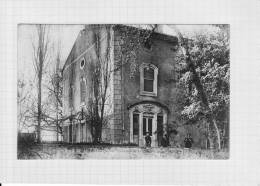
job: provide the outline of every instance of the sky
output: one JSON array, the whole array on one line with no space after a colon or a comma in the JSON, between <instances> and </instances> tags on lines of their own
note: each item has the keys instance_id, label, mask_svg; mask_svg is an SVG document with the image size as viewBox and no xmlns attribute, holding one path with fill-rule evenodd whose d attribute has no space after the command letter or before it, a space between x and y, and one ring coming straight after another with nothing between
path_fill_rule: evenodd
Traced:
<instances>
[{"instance_id":1,"label":"sky","mask_svg":"<svg viewBox=\"0 0 260 186\"><path fill-rule=\"evenodd\" d=\"M33 92L36 93L36 78L33 65L33 48L32 44L37 38L36 25L30 24L20 24L18 27L18 79L23 79L27 85L32 84L33 86ZM84 29L84 25L48 25L50 45L50 59L48 65L46 65L48 71L54 69L55 65L55 61L57 54L57 46L60 45L60 49L61 67L62 67L69 54L78 35L80 30ZM195 33L207 30L213 31L217 28L210 25L175 25L180 31L186 37ZM171 25L159 25L157 32L170 35L177 36L176 32L174 30ZM147 25L130 25L137 27L147 28ZM27 86L27 89L31 89L31 88Z\"/></svg>"},{"instance_id":2,"label":"sky","mask_svg":"<svg viewBox=\"0 0 260 186\"><path fill-rule=\"evenodd\" d=\"M33 62L32 58L33 54L33 51L32 42L34 42L36 38L36 26L34 25L30 25L22 24L18 26L18 79L19 77L23 77L26 79L30 78L34 76ZM48 26L49 32L49 38L51 42L51 47L50 54L53 60L56 54L55 48L57 48L59 42L60 44L61 54L61 59L62 63L65 61L76 39L78 34L84 27L83 25L50 25ZM50 61L50 65L52 65L51 63Z\"/></svg>"},{"instance_id":3,"label":"sky","mask_svg":"<svg viewBox=\"0 0 260 186\"><path fill-rule=\"evenodd\" d=\"M36 25L30 24L19 24L18 27L18 74L18 79L22 79L25 81L26 85L25 89L31 91L31 93L36 95L36 91L37 81L33 65L33 47L32 43L37 39L37 34ZM57 54L57 46L60 45L60 49L61 67L62 67L69 54L78 35L80 30L84 29L84 25L70 25L48 25L50 45L50 59L47 66L47 71L54 70L55 65L55 61ZM212 25L175 25L180 31L186 37L195 33L203 31L203 32L208 31L212 32L217 27L212 27ZM157 32L170 35L177 36L176 32L174 30L171 25L159 25ZM147 25L128 25L138 27L147 28ZM46 75L42 77L49 78ZM45 95L45 92L42 93Z\"/></svg>"},{"instance_id":4,"label":"sky","mask_svg":"<svg viewBox=\"0 0 260 186\"><path fill-rule=\"evenodd\" d=\"M22 24L18 26L18 78L30 79L35 77L34 73L32 57L33 52L32 43L36 38L36 26L34 25ZM54 58L56 54L55 48L57 48L59 41L61 48L61 61L63 65L65 61L70 52L79 32L84 28L84 25L48 25L49 29L49 38L51 41L51 45L52 47L50 51L50 55ZM210 27L207 25L177 25L178 29L179 29L184 33L194 32L198 31L202 29L207 29ZM171 25L160 25L158 32L164 33L165 34L177 36L175 32L171 27ZM53 63L50 62L48 66L52 67ZM140 25L134 25L138 27Z\"/></svg>"}]
</instances>

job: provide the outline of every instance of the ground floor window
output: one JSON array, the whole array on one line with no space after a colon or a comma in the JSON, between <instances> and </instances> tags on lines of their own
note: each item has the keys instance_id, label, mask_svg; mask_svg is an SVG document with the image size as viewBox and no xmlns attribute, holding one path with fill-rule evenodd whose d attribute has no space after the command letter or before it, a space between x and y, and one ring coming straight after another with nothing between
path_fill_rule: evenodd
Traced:
<instances>
[{"instance_id":1,"label":"ground floor window","mask_svg":"<svg viewBox=\"0 0 260 186\"><path fill-rule=\"evenodd\" d=\"M139 114L135 113L133 115L133 135L139 135Z\"/></svg>"}]
</instances>

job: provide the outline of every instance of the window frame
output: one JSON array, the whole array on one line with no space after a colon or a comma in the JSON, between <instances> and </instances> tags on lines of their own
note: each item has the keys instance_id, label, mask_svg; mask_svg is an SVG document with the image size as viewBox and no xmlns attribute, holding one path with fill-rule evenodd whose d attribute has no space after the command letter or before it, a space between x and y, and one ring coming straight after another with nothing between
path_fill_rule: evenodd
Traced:
<instances>
[{"instance_id":1,"label":"window frame","mask_svg":"<svg viewBox=\"0 0 260 186\"><path fill-rule=\"evenodd\" d=\"M157 96L158 80L158 69L155 65L151 64L148 64L144 63L140 66L140 95L149 96ZM152 68L154 72L153 87L153 92L145 91L144 88L144 69L146 68Z\"/></svg>"}]
</instances>

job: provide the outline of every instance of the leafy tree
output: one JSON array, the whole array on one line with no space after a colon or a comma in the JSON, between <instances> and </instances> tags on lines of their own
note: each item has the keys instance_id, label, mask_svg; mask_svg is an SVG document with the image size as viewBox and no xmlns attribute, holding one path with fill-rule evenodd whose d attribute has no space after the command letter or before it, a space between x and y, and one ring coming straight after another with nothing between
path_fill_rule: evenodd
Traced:
<instances>
[{"instance_id":1,"label":"leafy tree","mask_svg":"<svg viewBox=\"0 0 260 186\"><path fill-rule=\"evenodd\" d=\"M179 67L179 71L183 74L180 80L180 86L186 90L185 98L186 102L182 113L188 120L196 122L202 119L208 121L209 139L211 149L216 144L219 150L221 147L221 134L220 130L224 129L223 123L227 120L227 113L229 110L229 78L230 74L229 43L229 35L225 26L225 30L218 28L211 32L203 32L197 33L189 39L185 38L175 26L174 28L178 34L180 45L179 55L177 57L177 63ZM214 139L216 136L216 143L214 143Z\"/></svg>"}]
</instances>

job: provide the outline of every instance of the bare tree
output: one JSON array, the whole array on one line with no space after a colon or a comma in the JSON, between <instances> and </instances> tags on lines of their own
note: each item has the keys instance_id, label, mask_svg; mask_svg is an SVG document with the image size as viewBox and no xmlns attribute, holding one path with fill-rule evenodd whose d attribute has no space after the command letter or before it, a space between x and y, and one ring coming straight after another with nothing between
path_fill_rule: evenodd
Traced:
<instances>
[{"instance_id":1,"label":"bare tree","mask_svg":"<svg viewBox=\"0 0 260 186\"><path fill-rule=\"evenodd\" d=\"M37 133L37 142L40 143L41 141L41 129L42 109L42 82L44 69L49 56L49 46L50 48L48 33L48 27L45 25L36 25L37 33L37 39L36 43L32 42L33 50L33 60L34 68L37 78L37 88L38 92L37 105L37 125L36 129Z\"/></svg>"},{"instance_id":2,"label":"bare tree","mask_svg":"<svg viewBox=\"0 0 260 186\"><path fill-rule=\"evenodd\" d=\"M28 89L25 88L27 88L27 84L25 80L21 78L18 79L17 90L17 97L18 113L17 111L18 117L18 131L20 131L28 127L25 126L29 123L26 122L28 122L30 110L29 105L30 96L31 96Z\"/></svg>"},{"instance_id":3,"label":"bare tree","mask_svg":"<svg viewBox=\"0 0 260 186\"><path fill-rule=\"evenodd\" d=\"M47 87L49 94L49 101L48 105L49 105L47 112L45 113L43 117L49 127L49 131L51 126L52 127L56 133L56 140L59 141L59 136L61 135L62 137L62 125L63 121L62 116L62 78L60 66L60 48L58 45L57 56L56 54L55 65L56 63L54 70L50 75L49 79L49 83Z\"/></svg>"},{"instance_id":4,"label":"bare tree","mask_svg":"<svg viewBox=\"0 0 260 186\"><path fill-rule=\"evenodd\" d=\"M62 118L62 83L62 79L60 65L60 48L59 46L58 50L56 62L56 65L55 72L52 78L52 84L54 89L53 90L55 101L56 119L56 125L57 133L56 131L57 137L57 141L59 141L59 133L62 134L62 128L61 123L63 123L58 120Z\"/></svg>"},{"instance_id":5,"label":"bare tree","mask_svg":"<svg viewBox=\"0 0 260 186\"><path fill-rule=\"evenodd\" d=\"M105 28L106 34L106 39L104 43L107 45L104 53L102 53L101 48L102 43L101 38L101 34L100 29L98 29L94 30L95 51L97 60L95 64L93 64L92 78L93 92L94 98L91 104L90 104L92 108L91 108L94 118L92 118L92 125L94 128L93 132L94 136L94 143L102 141L102 127L106 124L105 113L105 107L107 100L107 93L109 86L110 79L113 72L111 68L110 61L111 39L110 30L110 26L106 24Z\"/></svg>"}]
</instances>

